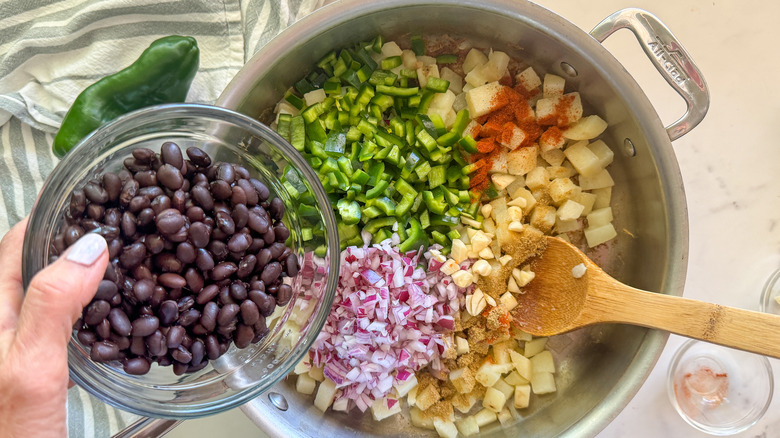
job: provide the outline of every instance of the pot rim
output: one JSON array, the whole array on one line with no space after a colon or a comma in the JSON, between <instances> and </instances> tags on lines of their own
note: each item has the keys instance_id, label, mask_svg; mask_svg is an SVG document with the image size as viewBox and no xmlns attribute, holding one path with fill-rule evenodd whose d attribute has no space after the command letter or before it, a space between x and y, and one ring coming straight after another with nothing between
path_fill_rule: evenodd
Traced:
<instances>
[{"instance_id":1,"label":"pot rim","mask_svg":"<svg viewBox=\"0 0 780 438\"><path fill-rule=\"evenodd\" d=\"M687 266L689 241L687 208L681 173L668 135L656 111L638 84L617 59L601 44L587 33L566 19L543 7L525 0L386 0L382 1L340 0L311 13L284 30L253 55L227 86L218 99L217 105L229 108L239 108L246 97L245 90L250 89L257 83L262 74L274 68L291 48L302 44L329 29L364 16L402 7L452 6L482 10L510 17L542 31L565 43L591 61L593 66L602 76L610 78L615 89L633 110L645 137L655 153L653 157L658 167L665 170L659 176L665 202L667 206L668 254L662 289L666 294L682 296ZM559 436L565 437L594 436L611 422L631 400L644 383L663 352L669 333L648 329L629 367L632 373L625 373L615 384L610 396ZM241 407L245 414L270 436L283 436L278 423L265 413L265 400L258 399Z\"/></svg>"}]
</instances>

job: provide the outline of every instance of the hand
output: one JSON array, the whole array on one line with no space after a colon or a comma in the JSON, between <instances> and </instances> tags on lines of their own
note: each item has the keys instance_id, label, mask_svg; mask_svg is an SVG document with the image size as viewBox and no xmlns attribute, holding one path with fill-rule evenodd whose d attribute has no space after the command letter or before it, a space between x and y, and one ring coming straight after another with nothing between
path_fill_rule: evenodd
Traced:
<instances>
[{"instance_id":1,"label":"hand","mask_svg":"<svg viewBox=\"0 0 780 438\"><path fill-rule=\"evenodd\" d=\"M71 337L73 326L82 313L82 308L91 301L104 274L108 261L105 239L95 233L86 234L50 265L35 275L25 295L22 284L22 248L27 219L10 229L0 242L0 437L66 437L66 402L68 383L67 346Z\"/></svg>"}]
</instances>

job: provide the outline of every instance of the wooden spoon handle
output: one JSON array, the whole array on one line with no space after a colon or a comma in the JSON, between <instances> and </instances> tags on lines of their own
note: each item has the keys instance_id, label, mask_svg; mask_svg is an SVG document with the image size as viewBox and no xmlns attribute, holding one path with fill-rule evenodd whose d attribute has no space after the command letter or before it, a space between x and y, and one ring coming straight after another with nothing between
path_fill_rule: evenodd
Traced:
<instances>
[{"instance_id":1,"label":"wooden spoon handle","mask_svg":"<svg viewBox=\"0 0 780 438\"><path fill-rule=\"evenodd\" d=\"M626 323L664 330L680 335L780 359L780 316L735 308L679 297L648 292L620 285L609 291L592 292L587 299L592 300L587 307L591 307L593 312L582 317L598 319L602 322L611 322Z\"/></svg>"}]
</instances>

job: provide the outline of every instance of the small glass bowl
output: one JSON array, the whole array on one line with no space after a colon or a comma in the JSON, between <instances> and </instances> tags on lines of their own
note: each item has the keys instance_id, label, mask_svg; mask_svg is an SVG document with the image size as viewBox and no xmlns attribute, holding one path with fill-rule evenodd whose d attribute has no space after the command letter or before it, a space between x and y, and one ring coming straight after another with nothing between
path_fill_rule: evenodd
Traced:
<instances>
[{"instance_id":1,"label":"small glass bowl","mask_svg":"<svg viewBox=\"0 0 780 438\"><path fill-rule=\"evenodd\" d=\"M760 305L760 309L762 312L774 314L780 314L780 304L775 300L780 294L780 269L778 269L769 277L762 292Z\"/></svg>"},{"instance_id":2,"label":"small glass bowl","mask_svg":"<svg viewBox=\"0 0 780 438\"><path fill-rule=\"evenodd\" d=\"M680 347L673 357L668 373L667 384L668 395L672 404L683 419L695 428L709 434L721 436L732 435L743 431L754 425L766 412L772 399L774 379L771 366L767 357L696 340L689 340Z\"/></svg>"},{"instance_id":3,"label":"small glass bowl","mask_svg":"<svg viewBox=\"0 0 780 438\"><path fill-rule=\"evenodd\" d=\"M245 115L218 107L194 104L173 104L145 108L118 118L91 134L70 151L49 176L32 211L23 248L23 281L26 289L34 275L49 263L49 253L54 237L64 224L63 216L72 191L103 172L120 170L133 148L146 147L159 152L162 142L173 141L184 150L193 145L206 151L214 160L241 164L268 186L274 196L281 198L286 208L284 221L291 233L290 246L299 258L301 273L292 279L293 299L267 319L270 331L263 340L240 351L233 345L227 353L197 372L176 376L170 367L153 366L149 374L138 376L125 374L120 364L100 364L89 359L89 347L80 344L74 334L67 350L71 379L108 404L140 415L167 418L196 418L234 408L257 396L285 377L302 358L318 335L329 313L338 280L339 264L339 247L336 222L326 194L316 174L296 150L268 127ZM304 216L299 215L299 207L304 197L310 205ZM301 229L308 228L305 241Z\"/></svg>"}]
</instances>

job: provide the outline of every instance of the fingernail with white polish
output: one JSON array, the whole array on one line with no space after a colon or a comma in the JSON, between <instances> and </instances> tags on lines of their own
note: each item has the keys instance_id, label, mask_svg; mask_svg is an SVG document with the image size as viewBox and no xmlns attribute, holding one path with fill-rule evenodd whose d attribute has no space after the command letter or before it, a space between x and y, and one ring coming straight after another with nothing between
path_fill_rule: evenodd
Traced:
<instances>
[{"instance_id":1,"label":"fingernail with white polish","mask_svg":"<svg viewBox=\"0 0 780 438\"><path fill-rule=\"evenodd\" d=\"M105 240L101 235L94 233L88 233L83 236L70 247L66 256L67 260L86 266L90 266L99 258L101 254L107 250L107 245Z\"/></svg>"}]
</instances>

